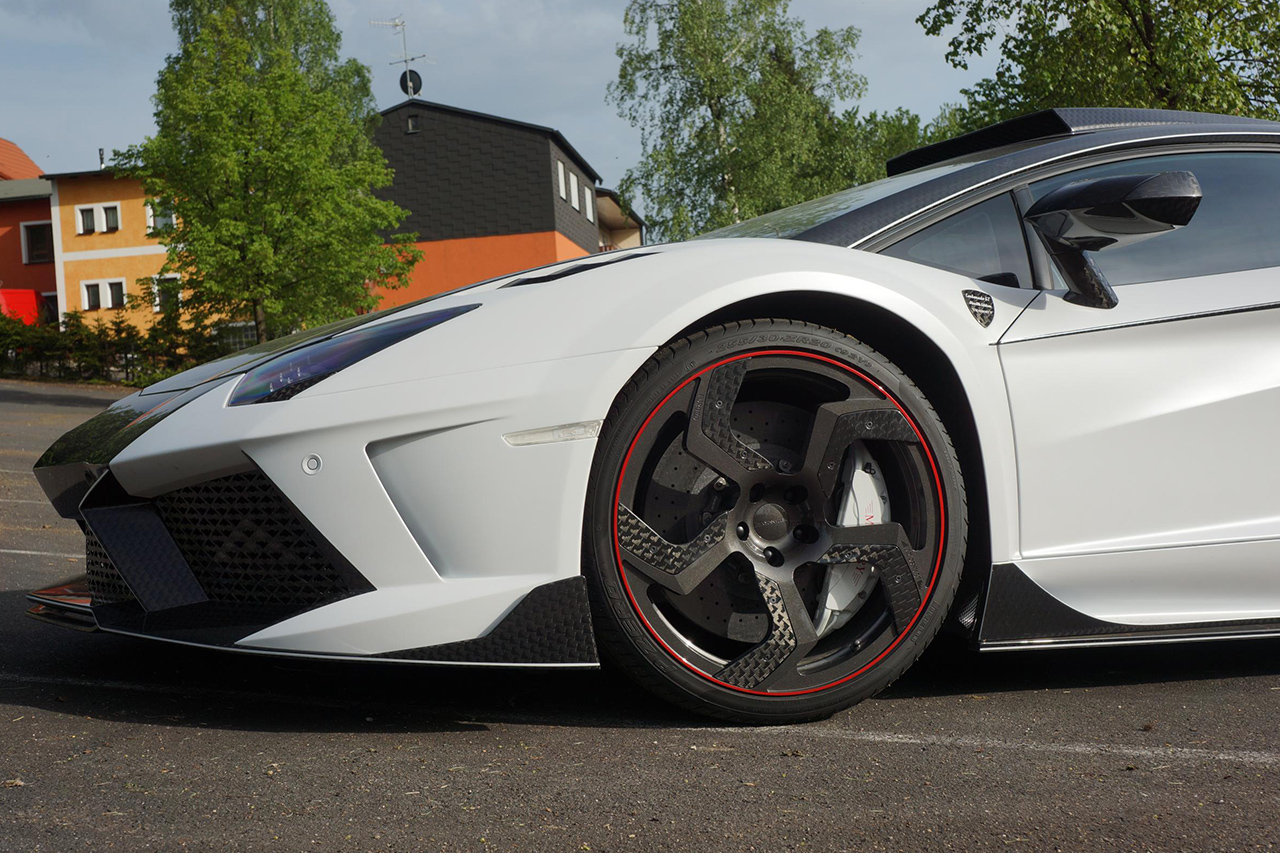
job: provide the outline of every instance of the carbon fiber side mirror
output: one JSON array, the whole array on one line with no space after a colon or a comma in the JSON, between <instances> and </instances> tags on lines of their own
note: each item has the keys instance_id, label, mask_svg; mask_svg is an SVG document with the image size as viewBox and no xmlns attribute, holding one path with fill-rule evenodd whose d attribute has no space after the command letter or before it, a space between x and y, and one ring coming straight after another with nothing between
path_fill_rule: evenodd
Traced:
<instances>
[{"instance_id":1,"label":"carbon fiber side mirror","mask_svg":"<svg viewBox=\"0 0 1280 853\"><path fill-rule=\"evenodd\" d=\"M1195 214L1202 197L1201 187L1194 174L1186 170L1149 174L1125 175L1073 182L1053 190L1037 201L1023 216L1036 231L1071 290L1068 301L1093 307L1112 308L1119 301L1104 275L1087 253L1129 245L1187 225Z\"/></svg>"}]
</instances>

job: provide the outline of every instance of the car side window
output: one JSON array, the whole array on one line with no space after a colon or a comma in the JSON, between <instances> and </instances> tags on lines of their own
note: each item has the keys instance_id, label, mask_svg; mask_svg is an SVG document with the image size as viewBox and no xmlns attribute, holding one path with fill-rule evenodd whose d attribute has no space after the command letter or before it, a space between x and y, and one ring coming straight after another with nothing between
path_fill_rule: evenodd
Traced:
<instances>
[{"instance_id":1,"label":"car side window","mask_svg":"<svg viewBox=\"0 0 1280 853\"><path fill-rule=\"evenodd\" d=\"M1068 182L1118 175L1132 175L1183 170L1193 172L1202 187L1203 199L1188 226L1128 246L1112 248L1093 254L1093 259L1113 286L1193 277L1280 266L1280 241L1274 227L1280 216L1280 154L1237 152L1222 152L1156 156L1100 165L1046 179L1029 185L1035 200Z\"/></svg>"},{"instance_id":2,"label":"car side window","mask_svg":"<svg viewBox=\"0 0 1280 853\"><path fill-rule=\"evenodd\" d=\"M1011 195L1006 193L975 205L921 230L882 250L883 254L999 284L1026 287L1032 287L1032 275L1022 223Z\"/></svg>"}]
</instances>

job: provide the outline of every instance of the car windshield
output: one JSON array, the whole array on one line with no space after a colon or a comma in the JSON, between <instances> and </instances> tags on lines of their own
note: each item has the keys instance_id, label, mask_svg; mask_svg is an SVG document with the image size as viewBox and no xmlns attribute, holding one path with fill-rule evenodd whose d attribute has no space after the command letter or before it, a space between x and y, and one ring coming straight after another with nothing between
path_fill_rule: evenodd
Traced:
<instances>
[{"instance_id":1,"label":"car windshield","mask_svg":"<svg viewBox=\"0 0 1280 853\"><path fill-rule=\"evenodd\" d=\"M789 238L871 203L947 174L973 165L973 160L955 160L947 163L919 169L857 186L700 235L695 239L760 237L767 238Z\"/></svg>"}]
</instances>

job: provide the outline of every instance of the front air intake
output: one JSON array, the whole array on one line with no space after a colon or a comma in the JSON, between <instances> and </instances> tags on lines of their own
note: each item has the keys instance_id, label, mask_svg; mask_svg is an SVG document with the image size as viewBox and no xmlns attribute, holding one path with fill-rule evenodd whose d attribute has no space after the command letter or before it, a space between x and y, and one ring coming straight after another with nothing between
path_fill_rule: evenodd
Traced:
<instances>
[{"instance_id":1,"label":"front air intake","mask_svg":"<svg viewBox=\"0 0 1280 853\"><path fill-rule=\"evenodd\" d=\"M135 600L134 596L95 534L86 528L86 571L91 600L93 606L100 606Z\"/></svg>"},{"instance_id":2,"label":"front air intake","mask_svg":"<svg viewBox=\"0 0 1280 853\"><path fill-rule=\"evenodd\" d=\"M341 570L331 548L325 547L277 487L261 472L253 471L212 480L163 494L154 500L163 522L209 600L229 604L270 605L310 607L331 602L368 589L366 581L354 590L350 571Z\"/></svg>"}]
</instances>

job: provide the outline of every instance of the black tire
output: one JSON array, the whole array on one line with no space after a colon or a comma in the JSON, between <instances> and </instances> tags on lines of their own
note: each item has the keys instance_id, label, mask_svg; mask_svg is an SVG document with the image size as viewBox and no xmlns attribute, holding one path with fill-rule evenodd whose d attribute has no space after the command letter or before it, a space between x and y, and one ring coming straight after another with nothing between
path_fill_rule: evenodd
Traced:
<instances>
[{"instance_id":1,"label":"black tire","mask_svg":"<svg viewBox=\"0 0 1280 853\"><path fill-rule=\"evenodd\" d=\"M967 543L967 508L960 466L944 426L920 390L891 362L847 334L795 320L761 319L716 326L665 346L642 366L619 394L602 430L588 491L584 529L584 564L603 655L647 689L699 714L742 723L777 724L824 718L884 689L913 663L939 630L955 595ZM842 475L851 445L868 460L859 470L880 474L875 488L892 508L892 522L841 526L839 515L849 512ZM859 588L854 601L821 606L828 572Z\"/></svg>"}]
</instances>

